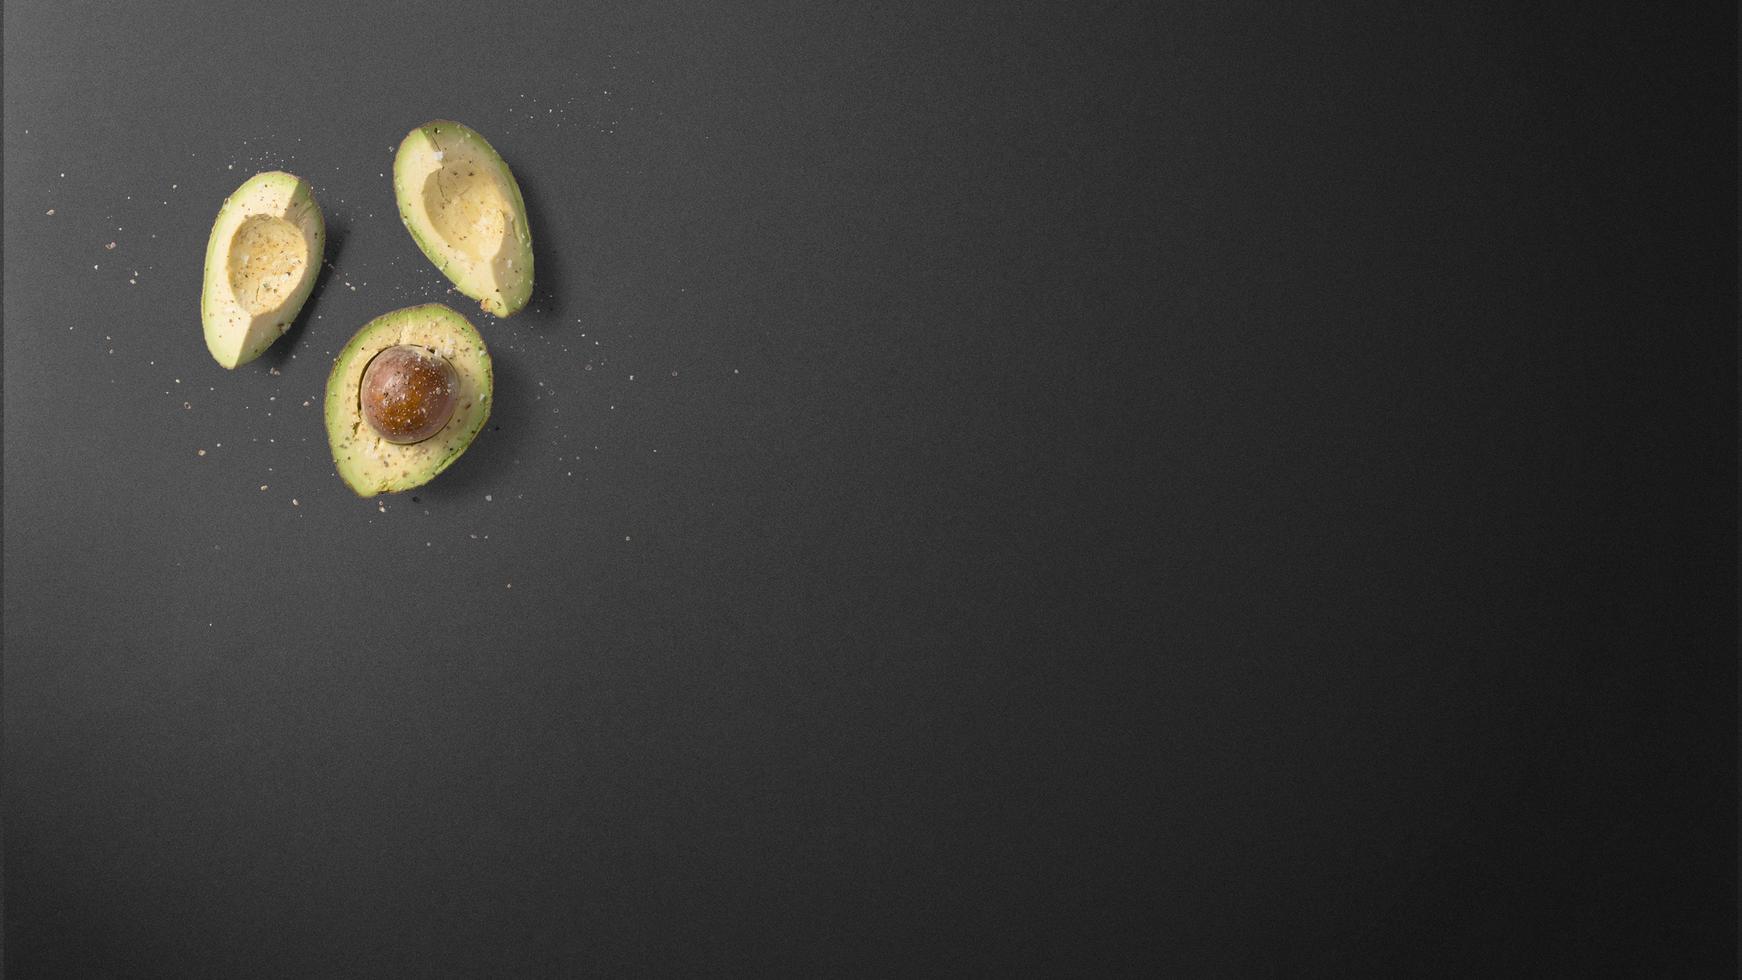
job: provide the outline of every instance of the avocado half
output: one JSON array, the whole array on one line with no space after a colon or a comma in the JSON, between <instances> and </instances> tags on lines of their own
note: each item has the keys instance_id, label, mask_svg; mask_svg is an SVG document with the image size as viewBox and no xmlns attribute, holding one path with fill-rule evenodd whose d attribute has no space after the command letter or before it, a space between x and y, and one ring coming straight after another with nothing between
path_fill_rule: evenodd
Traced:
<instances>
[{"instance_id":1,"label":"avocado half","mask_svg":"<svg viewBox=\"0 0 1742 980\"><path fill-rule=\"evenodd\" d=\"M325 400L325 418L330 447L338 475L358 496L404 491L423 485L445 470L467 449L488 418L493 394L492 360L480 335L465 317L445 305L427 304L389 312L363 325L336 357L328 382ZM397 444L384 440L363 418L360 389L365 370L377 354L396 345L416 345L441 356L454 368L459 386L457 407L443 428L428 438L414 444Z\"/></svg>"},{"instance_id":2,"label":"avocado half","mask_svg":"<svg viewBox=\"0 0 1742 980\"><path fill-rule=\"evenodd\" d=\"M206 252L201 308L204 337L209 350L220 365L232 369L255 359L290 327L312 290L324 255L324 218L308 183L292 174L274 171L253 175L225 200L213 226Z\"/></svg>"},{"instance_id":3,"label":"avocado half","mask_svg":"<svg viewBox=\"0 0 1742 980\"><path fill-rule=\"evenodd\" d=\"M533 257L523 198L513 174L494 148L478 133L456 121L434 120L411 131L399 145L394 164L394 187L400 217L417 245L461 293L479 301L483 311L506 318L524 307L532 293Z\"/></svg>"}]
</instances>

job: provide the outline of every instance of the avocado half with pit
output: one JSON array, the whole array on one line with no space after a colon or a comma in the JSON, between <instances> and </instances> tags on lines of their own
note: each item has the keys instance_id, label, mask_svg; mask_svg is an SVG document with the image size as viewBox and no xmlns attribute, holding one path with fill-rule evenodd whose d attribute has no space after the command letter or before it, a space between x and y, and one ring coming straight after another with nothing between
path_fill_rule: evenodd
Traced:
<instances>
[{"instance_id":1,"label":"avocado half with pit","mask_svg":"<svg viewBox=\"0 0 1742 980\"><path fill-rule=\"evenodd\" d=\"M255 359L289 329L312 290L322 261L325 236L324 219L309 184L294 175L277 171L253 175L225 200L208 239L201 303L203 330L208 349L220 365L232 369Z\"/></svg>"},{"instance_id":2,"label":"avocado half with pit","mask_svg":"<svg viewBox=\"0 0 1742 980\"><path fill-rule=\"evenodd\" d=\"M509 166L481 135L460 123L437 119L411 131L399 145L394 164L394 187L400 217L417 245L461 293L479 301L482 310L506 318L524 307L532 293L533 257L523 197Z\"/></svg>"},{"instance_id":3,"label":"avocado half with pit","mask_svg":"<svg viewBox=\"0 0 1742 980\"><path fill-rule=\"evenodd\" d=\"M328 380L324 416L337 475L359 496L405 491L423 485L445 470L466 450L489 417L493 388L492 360L480 335L464 316L438 303L392 311L365 324L338 354Z\"/></svg>"}]
</instances>

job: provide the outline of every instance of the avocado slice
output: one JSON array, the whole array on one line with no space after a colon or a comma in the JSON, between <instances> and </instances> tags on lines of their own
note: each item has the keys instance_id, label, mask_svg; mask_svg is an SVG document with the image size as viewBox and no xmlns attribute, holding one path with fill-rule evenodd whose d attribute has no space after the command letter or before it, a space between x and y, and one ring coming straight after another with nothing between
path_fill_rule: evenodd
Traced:
<instances>
[{"instance_id":1,"label":"avocado slice","mask_svg":"<svg viewBox=\"0 0 1742 980\"><path fill-rule=\"evenodd\" d=\"M213 225L206 253L201 308L204 337L209 350L220 365L232 369L254 360L289 328L312 290L323 257L325 236L324 217L309 185L294 174L274 171L253 175L225 200Z\"/></svg>"},{"instance_id":2,"label":"avocado slice","mask_svg":"<svg viewBox=\"0 0 1742 980\"><path fill-rule=\"evenodd\" d=\"M428 304L392 311L365 324L338 354L328 380L324 411L329 443L338 475L359 496L405 491L425 484L451 465L469 446L488 418L493 394L492 361L481 336L465 317L445 305ZM385 353L404 354L409 347L416 356L408 360L442 368L430 377L447 376L447 388L433 393L453 414L431 435L417 434L418 442L396 440L365 411L365 382L373 362ZM387 384L388 398L406 393ZM424 414L411 424L427 419L433 412ZM378 380L370 377L372 393Z\"/></svg>"},{"instance_id":3,"label":"avocado slice","mask_svg":"<svg viewBox=\"0 0 1742 980\"><path fill-rule=\"evenodd\" d=\"M417 245L461 293L479 301L483 311L506 318L524 307L531 294L534 273L531 241L522 194L507 164L481 135L460 123L437 119L411 131L399 145L394 164L394 186L400 217Z\"/></svg>"}]
</instances>

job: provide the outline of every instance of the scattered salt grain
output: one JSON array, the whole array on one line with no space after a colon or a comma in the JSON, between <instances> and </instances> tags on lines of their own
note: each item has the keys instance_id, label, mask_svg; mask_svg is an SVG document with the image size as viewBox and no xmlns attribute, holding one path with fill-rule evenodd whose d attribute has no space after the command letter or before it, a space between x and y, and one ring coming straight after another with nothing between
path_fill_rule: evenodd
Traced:
<instances>
[{"instance_id":1,"label":"scattered salt grain","mask_svg":"<svg viewBox=\"0 0 1742 980\"><path fill-rule=\"evenodd\" d=\"M259 489L261 491L265 491L269 489L267 485L261 485Z\"/></svg>"},{"instance_id":2,"label":"scattered salt grain","mask_svg":"<svg viewBox=\"0 0 1742 980\"><path fill-rule=\"evenodd\" d=\"M52 216L56 214L56 209L50 208L44 213L48 216Z\"/></svg>"},{"instance_id":3,"label":"scattered salt grain","mask_svg":"<svg viewBox=\"0 0 1742 980\"><path fill-rule=\"evenodd\" d=\"M292 506L300 506L299 502L296 498L292 498L291 503Z\"/></svg>"},{"instance_id":4,"label":"scattered salt grain","mask_svg":"<svg viewBox=\"0 0 1742 980\"><path fill-rule=\"evenodd\" d=\"M197 455L202 457L206 455L206 450L202 448L197 450Z\"/></svg>"}]
</instances>

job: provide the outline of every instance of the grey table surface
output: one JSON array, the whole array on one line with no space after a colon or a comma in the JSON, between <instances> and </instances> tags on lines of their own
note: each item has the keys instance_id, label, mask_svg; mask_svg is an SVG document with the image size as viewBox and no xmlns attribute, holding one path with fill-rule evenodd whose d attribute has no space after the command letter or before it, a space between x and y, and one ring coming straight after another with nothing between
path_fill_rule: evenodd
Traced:
<instances>
[{"instance_id":1,"label":"grey table surface","mask_svg":"<svg viewBox=\"0 0 1742 980\"><path fill-rule=\"evenodd\" d=\"M1726 784L1670 775L1722 761L1723 725L1610 727L1721 688L1723 651L1641 660L1665 614L1694 622L1703 591L1657 591L1635 570L1721 561L1726 496L1695 461L1736 447L1643 393L1659 385L1714 399L1723 375L1686 387L1681 368L1735 357L1724 331L1644 353L1628 343L1633 322L1724 323L1615 291L1734 273L1695 237L1710 228L1698 183L1734 164L1698 142L1723 109L1676 66L1626 86L1610 73L1634 48L1534 15L1374 4L1333 14L1238 4L7 3L4 16L5 914L12 976L408 976L1061 974L1269 975L1282 965L1570 969L1626 947L1636 964L1693 969L1701 904L1664 898L1710 863L1685 829ZM423 301L452 303L476 322L496 361L495 416L454 468L417 492L358 500L333 475L319 409L331 356L370 317ZM448 290L396 219L388 165L402 135L432 117L460 119L496 143L525 191L538 271L530 308L499 322ZM275 167L307 177L327 214L330 262L296 326L258 362L226 372L205 353L197 313L204 242L220 201L248 175ZM1611 142L1604 127L1638 123L1676 152L1677 181L1608 192L1652 154ZM1651 842L1601 872L1563 856L1621 837ZM1617 778L1655 787L1613 818L1587 805ZM1615 480L1612 459L1640 460L1651 475Z\"/></svg>"}]
</instances>

